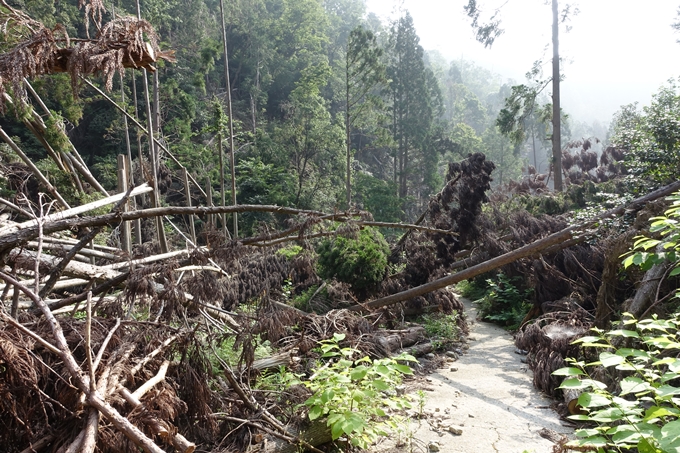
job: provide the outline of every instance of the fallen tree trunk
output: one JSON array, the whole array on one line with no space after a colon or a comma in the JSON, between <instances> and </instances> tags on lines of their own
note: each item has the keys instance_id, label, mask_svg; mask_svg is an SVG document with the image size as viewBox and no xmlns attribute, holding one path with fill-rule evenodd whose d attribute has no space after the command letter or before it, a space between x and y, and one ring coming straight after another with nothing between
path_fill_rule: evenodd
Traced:
<instances>
[{"instance_id":1,"label":"fallen tree trunk","mask_svg":"<svg viewBox=\"0 0 680 453\"><path fill-rule=\"evenodd\" d=\"M587 236L579 234L597 222L603 219L622 215L627 212L634 211L641 208L648 202L671 194L680 188L680 180L630 202L630 203L612 209L582 224L566 228L534 242L507 253L473 266L462 271L405 291L364 303L349 307L349 310L358 311L368 311L411 299L496 269L521 259L545 252L548 250L552 253L574 245L577 238L584 240Z\"/></svg>"}]
</instances>

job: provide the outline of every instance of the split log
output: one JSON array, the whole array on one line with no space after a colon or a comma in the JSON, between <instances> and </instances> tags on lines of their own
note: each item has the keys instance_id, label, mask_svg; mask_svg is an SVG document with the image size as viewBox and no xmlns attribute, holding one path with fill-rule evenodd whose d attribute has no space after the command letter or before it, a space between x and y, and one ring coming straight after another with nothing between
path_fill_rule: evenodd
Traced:
<instances>
[{"instance_id":1,"label":"split log","mask_svg":"<svg viewBox=\"0 0 680 453\"><path fill-rule=\"evenodd\" d=\"M634 318L639 318L657 299L660 285L672 262L663 262L654 265L649 270L645 272L643 280L637 289L635 295L626 311L632 314ZM664 251L662 243L656 247L656 252L660 253Z\"/></svg>"},{"instance_id":2,"label":"split log","mask_svg":"<svg viewBox=\"0 0 680 453\"><path fill-rule=\"evenodd\" d=\"M126 193L123 192L89 203L55 213L44 217L43 222L47 224L74 217L78 215L86 213L96 209L117 203L126 197ZM10 234L16 231L35 227L36 223L34 219L1 229L0 235ZM131 193L127 196L132 197L147 193L153 190L148 184L145 183L133 189Z\"/></svg>"},{"instance_id":3,"label":"split log","mask_svg":"<svg viewBox=\"0 0 680 453\"><path fill-rule=\"evenodd\" d=\"M299 358L293 355L296 351L294 350L272 355L272 356L256 360L252 364L250 368L256 370L260 371L272 368L276 368L280 366L287 366L291 365L294 361L299 361Z\"/></svg>"},{"instance_id":4,"label":"split log","mask_svg":"<svg viewBox=\"0 0 680 453\"><path fill-rule=\"evenodd\" d=\"M417 326L405 330L397 331L391 331L376 335L375 339L382 348L389 353L391 353L399 349L411 346L420 341L423 341L426 337L425 327Z\"/></svg>"},{"instance_id":5,"label":"split log","mask_svg":"<svg viewBox=\"0 0 680 453\"><path fill-rule=\"evenodd\" d=\"M415 357L420 357L433 352L435 348L431 342L427 342L429 343L424 343L412 346L398 351L399 354L405 353L411 355Z\"/></svg>"}]
</instances>

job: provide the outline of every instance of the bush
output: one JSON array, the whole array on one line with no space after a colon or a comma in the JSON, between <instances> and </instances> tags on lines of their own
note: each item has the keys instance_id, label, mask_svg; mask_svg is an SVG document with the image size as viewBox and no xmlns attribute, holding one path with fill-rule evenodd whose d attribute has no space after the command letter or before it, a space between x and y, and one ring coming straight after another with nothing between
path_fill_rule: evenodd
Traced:
<instances>
[{"instance_id":1,"label":"bush","mask_svg":"<svg viewBox=\"0 0 680 453\"><path fill-rule=\"evenodd\" d=\"M360 230L357 238L351 238L340 236L324 240L317 250L319 257L318 263L320 276L326 279L335 278L340 281L351 284L354 289L361 290L375 285L383 280L388 266L389 246L380 232L370 228Z\"/></svg>"},{"instance_id":2,"label":"bush","mask_svg":"<svg viewBox=\"0 0 680 453\"><path fill-rule=\"evenodd\" d=\"M408 398L395 394L395 388L401 383L402 375L412 375L412 370L408 366L398 362L415 362L416 358L403 354L398 357L372 360L368 357L356 359L360 351L350 348L340 348L338 343L346 338L344 334L335 334L333 338L321 342L322 357L334 360L316 369L310 379L301 383L315 393L305 403L309 408L309 419L314 420L323 417L327 417L327 426L330 427L333 441L345 435L352 446L365 449L379 438L398 428L394 417L388 417L386 409L405 410L411 407Z\"/></svg>"}]
</instances>

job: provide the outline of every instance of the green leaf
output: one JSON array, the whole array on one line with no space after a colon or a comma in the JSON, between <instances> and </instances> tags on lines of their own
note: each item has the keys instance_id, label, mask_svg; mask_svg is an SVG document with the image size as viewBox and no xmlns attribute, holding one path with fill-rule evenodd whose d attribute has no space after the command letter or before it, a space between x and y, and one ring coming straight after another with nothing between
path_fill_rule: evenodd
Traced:
<instances>
[{"instance_id":1,"label":"green leaf","mask_svg":"<svg viewBox=\"0 0 680 453\"><path fill-rule=\"evenodd\" d=\"M331 428L332 440L336 440L342 435L344 431L343 430L342 422L338 422L333 424L332 423Z\"/></svg>"},{"instance_id":2,"label":"green leaf","mask_svg":"<svg viewBox=\"0 0 680 453\"><path fill-rule=\"evenodd\" d=\"M589 408L607 406L611 404L611 400L605 396L594 393L587 392L580 395L578 399L578 404L583 407Z\"/></svg>"},{"instance_id":3,"label":"green leaf","mask_svg":"<svg viewBox=\"0 0 680 453\"><path fill-rule=\"evenodd\" d=\"M601 362L603 367L609 367L617 365L624 363L625 359L624 357L608 352L602 352L599 356Z\"/></svg>"},{"instance_id":4,"label":"green leaf","mask_svg":"<svg viewBox=\"0 0 680 453\"><path fill-rule=\"evenodd\" d=\"M573 367L565 367L557 370L552 373L553 375L560 376L574 376L585 375L585 373L581 370L577 368Z\"/></svg>"},{"instance_id":5,"label":"green leaf","mask_svg":"<svg viewBox=\"0 0 680 453\"><path fill-rule=\"evenodd\" d=\"M618 421L623 419L626 415L623 410L613 407L591 413L590 416L590 420L593 421L603 423L608 423Z\"/></svg>"},{"instance_id":6,"label":"green leaf","mask_svg":"<svg viewBox=\"0 0 680 453\"><path fill-rule=\"evenodd\" d=\"M382 391L386 391L390 389L390 387L385 381L380 379L373 380L370 384L378 390Z\"/></svg>"},{"instance_id":7,"label":"green leaf","mask_svg":"<svg viewBox=\"0 0 680 453\"><path fill-rule=\"evenodd\" d=\"M641 336L636 331L621 329L617 329L619 330L614 330L607 333L608 335L615 336L620 336L628 338L638 338Z\"/></svg>"},{"instance_id":8,"label":"green leaf","mask_svg":"<svg viewBox=\"0 0 680 453\"><path fill-rule=\"evenodd\" d=\"M616 354L626 357L652 358L646 351L638 349L630 348L621 348L616 351Z\"/></svg>"},{"instance_id":9,"label":"green leaf","mask_svg":"<svg viewBox=\"0 0 680 453\"><path fill-rule=\"evenodd\" d=\"M368 371L368 367L362 365L357 367L356 367L351 370L350 375L351 380L356 381L363 379L366 375Z\"/></svg>"},{"instance_id":10,"label":"green leaf","mask_svg":"<svg viewBox=\"0 0 680 453\"><path fill-rule=\"evenodd\" d=\"M360 390L357 389L352 392L352 399L357 402L359 402L363 401L366 397L366 395Z\"/></svg>"},{"instance_id":11,"label":"green leaf","mask_svg":"<svg viewBox=\"0 0 680 453\"><path fill-rule=\"evenodd\" d=\"M332 400L335 395L335 392L331 389L326 389L321 393L320 398L322 403L325 404Z\"/></svg>"},{"instance_id":12,"label":"green leaf","mask_svg":"<svg viewBox=\"0 0 680 453\"><path fill-rule=\"evenodd\" d=\"M648 383L639 378L635 377L627 377L622 379L620 383L621 388L620 397L631 393L639 393L648 391L654 388Z\"/></svg>"},{"instance_id":13,"label":"green leaf","mask_svg":"<svg viewBox=\"0 0 680 453\"><path fill-rule=\"evenodd\" d=\"M638 430L634 426L628 425L620 425L613 428L606 433L612 436L612 440L618 445L633 445L639 442L642 436Z\"/></svg>"},{"instance_id":14,"label":"green leaf","mask_svg":"<svg viewBox=\"0 0 680 453\"><path fill-rule=\"evenodd\" d=\"M668 423L661 427L661 438L657 439L659 443L659 447L666 453L680 453L680 420L676 420Z\"/></svg>"},{"instance_id":15,"label":"green leaf","mask_svg":"<svg viewBox=\"0 0 680 453\"><path fill-rule=\"evenodd\" d=\"M574 378L568 378L570 379L565 379L559 387L559 388L566 389L580 389L586 388L590 387L581 380Z\"/></svg>"},{"instance_id":16,"label":"green leaf","mask_svg":"<svg viewBox=\"0 0 680 453\"><path fill-rule=\"evenodd\" d=\"M314 405L316 406L312 406L309 410L308 416L310 420L311 421L312 421L320 417L323 413L322 407L320 406Z\"/></svg>"},{"instance_id":17,"label":"green leaf","mask_svg":"<svg viewBox=\"0 0 680 453\"><path fill-rule=\"evenodd\" d=\"M573 441L567 443L567 446L579 446L600 447L604 447L609 444L606 438L599 436L590 437Z\"/></svg>"},{"instance_id":18,"label":"green leaf","mask_svg":"<svg viewBox=\"0 0 680 453\"><path fill-rule=\"evenodd\" d=\"M576 436L581 438L594 436L599 435L600 431L596 429L579 429L574 432Z\"/></svg>"},{"instance_id":19,"label":"green leaf","mask_svg":"<svg viewBox=\"0 0 680 453\"><path fill-rule=\"evenodd\" d=\"M343 333L336 333L333 335L333 339L338 343L342 341L346 338L346 335Z\"/></svg>"},{"instance_id":20,"label":"green leaf","mask_svg":"<svg viewBox=\"0 0 680 453\"><path fill-rule=\"evenodd\" d=\"M637 447L639 453L664 453L663 451L659 449L652 445L648 439L643 438L638 444Z\"/></svg>"},{"instance_id":21,"label":"green leaf","mask_svg":"<svg viewBox=\"0 0 680 453\"><path fill-rule=\"evenodd\" d=\"M661 398L665 398L671 396L680 394L680 388L669 385L665 384L667 385L663 385L656 389L656 395Z\"/></svg>"},{"instance_id":22,"label":"green leaf","mask_svg":"<svg viewBox=\"0 0 680 453\"><path fill-rule=\"evenodd\" d=\"M412 369L409 366L396 363L398 364L394 364L394 369L395 369L400 372L407 375L412 375L413 373Z\"/></svg>"},{"instance_id":23,"label":"green leaf","mask_svg":"<svg viewBox=\"0 0 680 453\"><path fill-rule=\"evenodd\" d=\"M655 419L667 416L676 416L680 415L680 410L674 408L670 408L655 406L653 406L645 411L644 421L648 422Z\"/></svg>"}]
</instances>

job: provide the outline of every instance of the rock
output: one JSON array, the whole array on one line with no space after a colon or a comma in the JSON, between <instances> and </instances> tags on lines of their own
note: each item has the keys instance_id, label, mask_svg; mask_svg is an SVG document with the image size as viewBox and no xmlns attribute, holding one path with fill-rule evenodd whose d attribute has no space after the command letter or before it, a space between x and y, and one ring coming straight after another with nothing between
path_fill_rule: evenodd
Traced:
<instances>
[{"instance_id":1,"label":"rock","mask_svg":"<svg viewBox=\"0 0 680 453\"><path fill-rule=\"evenodd\" d=\"M458 353L457 353L454 351L446 351L445 356L451 358L455 360L457 360L459 357Z\"/></svg>"},{"instance_id":2,"label":"rock","mask_svg":"<svg viewBox=\"0 0 680 453\"><path fill-rule=\"evenodd\" d=\"M448 426L446 429L446 431L453 435L455 435L459 436L463 434L463 430L460 428L453 426Z\"/></svg>"},{"instance_id":3,"label":"rock","mask_svg":"<svg viewBox=\"0 0 680 453\"><path fill-rule=\"evenodd\" d=\"M439 452L440 450L440 448L438 442L430 441L427 446L429 452Z\"/></svg>"},{"instance_id":4,"label":"rock","mask_svg":"<svg viewBox=\"0 0 680 453\"><path fill-rule=\"evenodd\" d=\"M468 414L468 417L471 418L475 418L474 415L470 414Z\"/></svg>"},{"instance_id":5,"label":"rock","mask_svg":"<svg viewBox=\"0 0 680 453\"><path fill-rule=\"evenodd\" d=\"M439 407L435 408L434 412L435 411L436 412L440 412L440 408Z\"/></svg>"},{"instance_id":6,"label":"rock","mask_svg":"<svg viewBox=\"0 0 680 453\"><path fill-rule=\"evenodd\" d=\"M427 355L426 353L424 357L429 360L434 360L436 357L437 356L433 353L428 353Z\"/></svg>"},{"instance_id":7,"label":"rock","mask_svg":"<svg viewBox=\"0 0 680 453\"><path fill-rule=\"evenodd\" d=\"M405 394L406 387L404 385L400 385L395 387L396 393L397 395L401 395L400 396Z\"/></svg>"},{"instance_id":8,"label":"rock","mask_svg":"<svg viewBox=\"0 0 680 453\"><path fill-rule=\"evenodd\" d=\"M451 372L455 372L458 371L458 368L454 367L451 367L450 370Z\"/></svg>"}]
</instances>

